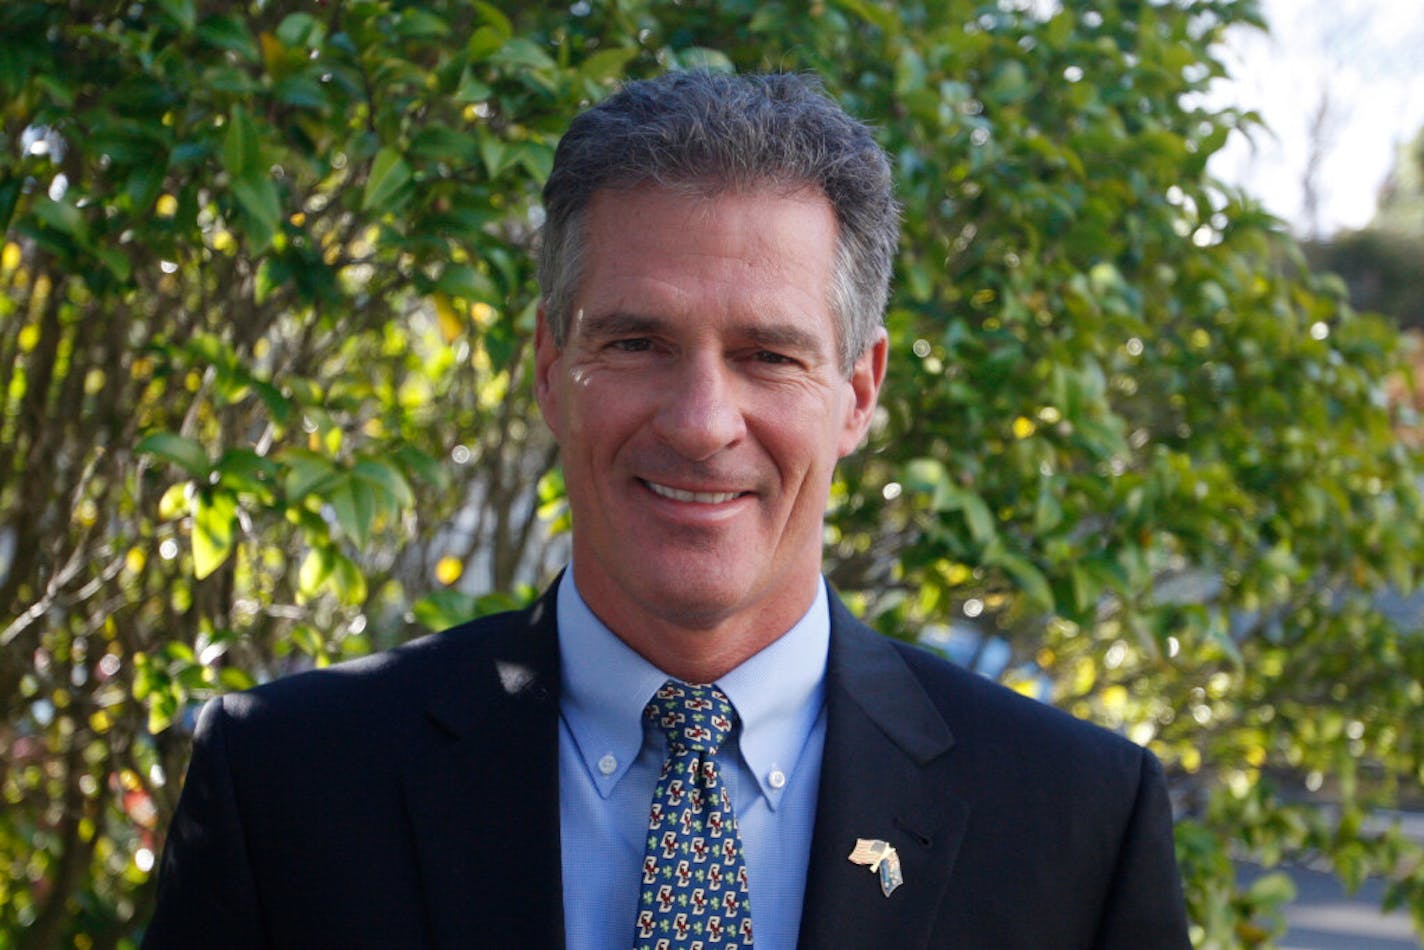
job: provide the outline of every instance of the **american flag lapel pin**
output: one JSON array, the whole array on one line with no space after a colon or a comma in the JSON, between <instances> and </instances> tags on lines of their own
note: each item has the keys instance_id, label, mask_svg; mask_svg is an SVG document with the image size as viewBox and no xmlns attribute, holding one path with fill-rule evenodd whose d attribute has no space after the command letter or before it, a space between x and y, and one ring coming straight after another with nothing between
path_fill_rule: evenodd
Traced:
<instances>
[{"instance_id":1,"label":"american flag lapel pin","mask_svg":"<svg viewBox=\"0 0 1424 950\"><path fill-rule=\"evenodd\" d=\"M865 866L873 873L878 873L882 892L888 898L904 881L897 852L894 847L885 841L877 839L858 839L855 846L848 858L852 863Z\"/></svg>"}]
</instances>

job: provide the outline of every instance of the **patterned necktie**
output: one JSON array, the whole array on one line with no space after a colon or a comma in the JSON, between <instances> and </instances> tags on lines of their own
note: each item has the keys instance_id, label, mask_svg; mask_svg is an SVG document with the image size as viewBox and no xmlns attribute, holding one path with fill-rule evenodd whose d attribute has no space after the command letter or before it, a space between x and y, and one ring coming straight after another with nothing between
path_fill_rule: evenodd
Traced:
<instances>
[{"instance_id":1,"label":"patterned necktie","mask_svg":"<svg viewBox=\"0 0 1424 950\"><path fill-rule=\"evenodd\" d=\"M737 723L736 712L727 697L714 686L695 686L669 679L648 704L644 713L665 735L669 749L652 800L638 914L633 943L634 950L658 950L681 947L749 947L753 945L746 870L733 807L720 780L715 755Z\"/></svg>"}]
</instances>

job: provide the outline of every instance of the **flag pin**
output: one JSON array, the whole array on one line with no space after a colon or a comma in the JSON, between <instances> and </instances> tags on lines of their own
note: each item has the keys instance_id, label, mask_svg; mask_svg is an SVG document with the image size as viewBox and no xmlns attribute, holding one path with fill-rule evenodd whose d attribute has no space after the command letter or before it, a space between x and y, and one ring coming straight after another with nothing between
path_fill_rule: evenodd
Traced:
<instances>
[{"instance_id":1,"label":"flag pin","mask_svg":"<svg viewBox=\"0 0 1424 950\"><path fill-rule=\"evenodd\" d=\"M894 847L885 841L877 839L857 839L855 847L847 858L855 864L867 866L872 873L878 873L882 892L888 898L904 881L897 852Z\"/></svg>"}]
</instances>

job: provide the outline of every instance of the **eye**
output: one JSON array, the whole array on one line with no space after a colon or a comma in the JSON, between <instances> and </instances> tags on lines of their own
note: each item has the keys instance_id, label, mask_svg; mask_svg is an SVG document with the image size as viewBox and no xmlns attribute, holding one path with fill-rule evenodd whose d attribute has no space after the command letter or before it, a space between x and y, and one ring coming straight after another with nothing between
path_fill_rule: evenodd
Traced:
<instances>
[{"instance_id":1,"label":"eye","mask_svg":"<svg viewBox=\"0 0 1424 950\"><path fill-rule=\"evenodd\" d=\"M797 361L791 357L769 350L760 350L755 353L754 358L757 362L769 365L795 365Z\"/></svg>"},{"instance_id":2,"label":"eye","mask_svg":"<svg viewBox=\"0 0 1424 950\"><path fill-rule=\"evenodd\" d=\"M614 340L608 344L609 348L619 352L635 353L648 351L652 345L649 339L643 337Z\"/></svg>"}]
</instances>

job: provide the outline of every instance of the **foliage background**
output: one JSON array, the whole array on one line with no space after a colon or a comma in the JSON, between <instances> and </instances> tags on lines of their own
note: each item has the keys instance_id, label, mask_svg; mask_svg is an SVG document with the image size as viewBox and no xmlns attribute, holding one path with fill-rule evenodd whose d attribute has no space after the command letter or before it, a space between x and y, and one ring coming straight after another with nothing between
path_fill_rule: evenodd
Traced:
<instances>
[{"instance_id":1,"label":"foliage background","mask_svg":"<svg viewBox=\"0 0 1424 950\"><path fill-rule=\"evenodd\" d=\"M215 693L400 642L425 629L528 598L558 561L565 518L555 457L526 387L539 188L568 117L622 80L675 68L814 69L850 111L872 121L895 162L906 225L891 312L892 372L871 444L840 473L826 537L831 579L888 635L926 638L1010 683L1147 743L1167 764L1179 813L1178 844L1198 946L1269 945L1290 885L1277 874L1238 894L1230 858L1323 860L1348 883L1378 873L1424 923L1421 848L1372 818L1375 808L1418 798L1424 774L1424 647L1416 614L1380 609L1385 595L1414 588L1420 547L1419 454L1398 436L1414 420L1385 394L1401 363L1396 329L1349 307L1341 281L1312 273L1277 221L1205 173L1206 158L1255 117L1203 106L1199 93L1223 72L1212 46L1229 24L1259 22L1250 0L1111 0L1043 14L1017 2L829 0L667 5L645 0L580 1L565 9L456 0L236 5L180 0L119 4L13 0L0 7L0 223L0 701L0 947L130 946L152 907L155 857L180 787L194 706Z\"/></svg>"}]
</instances>

